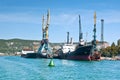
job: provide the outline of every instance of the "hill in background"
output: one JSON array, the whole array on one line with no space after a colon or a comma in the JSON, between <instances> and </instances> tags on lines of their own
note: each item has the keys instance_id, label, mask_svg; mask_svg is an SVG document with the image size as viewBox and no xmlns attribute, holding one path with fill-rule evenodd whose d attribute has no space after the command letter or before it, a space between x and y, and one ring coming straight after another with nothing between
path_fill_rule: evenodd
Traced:
<instances>
[{"instance_id":1,"label":"hill in background","mask_svg":"<svg viewBox=\"0 0 120 80\"><path fill-rule=\"evenodd\" d=\"M10 39L8 40L0 39L0 51L1 53L10 54L15 54L13 53L22 51L23 48L28 47L32 49L33 47L33 42L41 42L37 40L29 40L15 39Z\"/></svg>"},{"instance_id":2,"label":"hill in background","mask_svg":"<svg viewBox=\"0 0 120 80\"><path fill-rule=\"evenodd\" d=\"M0 53L4 53L6 55L12 55L16 53L17 52L21 52L23 48L28 48L33 50L34 46L35 45L40 46L40 40L31 40L17 39L10 39L6 40L4 39L0 39ZM53 47L59 45L63 45L63 43L50 43L51 47Z\"/></svg>"}]
</instances>

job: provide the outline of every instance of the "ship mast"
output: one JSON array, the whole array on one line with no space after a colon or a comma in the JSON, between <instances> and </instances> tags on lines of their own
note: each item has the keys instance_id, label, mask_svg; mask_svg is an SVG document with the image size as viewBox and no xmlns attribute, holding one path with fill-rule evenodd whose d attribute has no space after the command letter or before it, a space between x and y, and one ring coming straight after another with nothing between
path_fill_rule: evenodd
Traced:
<instances>
[{"instance_id":1,"label":"ship mast","mask_svg":"<svg viewBox=\"0 0 120 80\"><path fill-rule=\"evenodd\" d=\"M79 41L80 43L82 38L82 34L81 23L81 19L79 14Z\"/></svg>"},{"instance_id":2,"label":"ship mast","mask_svg":"<svg viewBox=\"0 0 120 80\"><path fill-rule=\"evenodd\" d=\"M81 26L81 19L79 14L79 42L80 44L78 45L82 46L85 45L83 38L83 36Z\"/></svg>"}]
</instances>

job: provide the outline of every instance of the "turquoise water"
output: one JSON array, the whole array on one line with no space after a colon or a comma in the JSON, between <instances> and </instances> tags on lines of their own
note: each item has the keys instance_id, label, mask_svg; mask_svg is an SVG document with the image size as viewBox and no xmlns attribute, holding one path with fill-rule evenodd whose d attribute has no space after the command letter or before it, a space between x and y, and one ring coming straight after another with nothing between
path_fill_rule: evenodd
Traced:
<instances>
[{"instance_id":1,"label":"turquoise water","mask_svg":"<svg viewBox=\"0 0 120 80\"><path fill-rule=\"evenodd\" d=\"M64 60L54 59L55 67L48 67L48 65L50 61L50 59L30 59L22 58L18 56L3 56L5 57L0 57L0 80L120 80L120 61L86 61L80 61Z\"/></svg>"}]
</instances>

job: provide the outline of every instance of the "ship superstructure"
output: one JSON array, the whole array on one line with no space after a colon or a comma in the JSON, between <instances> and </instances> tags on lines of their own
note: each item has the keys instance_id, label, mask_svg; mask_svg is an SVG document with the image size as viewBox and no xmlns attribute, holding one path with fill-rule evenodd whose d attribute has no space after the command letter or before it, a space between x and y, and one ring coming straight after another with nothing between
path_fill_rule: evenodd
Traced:
<instances>
[{"instance_id":1,"label":"ship superstructure","mask_svg":"<svg viewBox=\"0 0 120 80\"><path fill-rule=\"evenodd\" d=\"M62 45L62 53L65 54L69 52L71 52L75 50L76 46L76 45L73 44L72 37L70 43L69 41L69 32L67 32L67 43L64 43L63 47Z\"/></svg>"}]
</instances>

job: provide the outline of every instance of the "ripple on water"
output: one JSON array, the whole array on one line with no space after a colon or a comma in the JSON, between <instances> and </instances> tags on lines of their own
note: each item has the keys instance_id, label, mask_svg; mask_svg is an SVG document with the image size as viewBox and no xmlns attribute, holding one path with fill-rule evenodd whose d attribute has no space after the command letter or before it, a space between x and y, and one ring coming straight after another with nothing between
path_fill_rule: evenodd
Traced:
<instances>
[{"instance_id":1,"label":"ripple on water","mask_svg":"<svg viewBox=\"0 0 120 80\"><path fill-rule=\"evenodd\" d=\"M80 61L64 60L54 59L55 67L48 67L49 61L51 60L47 59L29 59L23 58L16 56L3 56L5 57L0 57L0 62L1 60L0 67L0 80L119 80L120 78L119 74L120 72L119 68L120 70L119 64L120 66L120 61L86 61Z\"/></svg>"}]
</instances>

